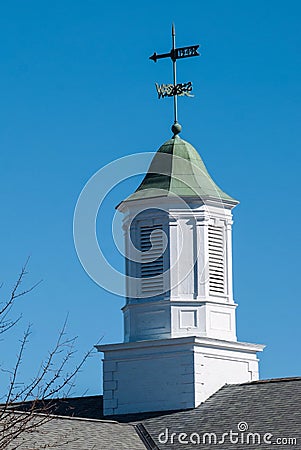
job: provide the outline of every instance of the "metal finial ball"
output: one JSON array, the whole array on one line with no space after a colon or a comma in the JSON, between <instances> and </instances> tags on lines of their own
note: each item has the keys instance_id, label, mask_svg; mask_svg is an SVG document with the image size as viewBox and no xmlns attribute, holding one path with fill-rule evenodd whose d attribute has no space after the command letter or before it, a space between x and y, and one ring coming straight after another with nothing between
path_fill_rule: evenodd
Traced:
<instances>
[{"instance_id":1,"label":"metal finial ball","mask_svg":"<svg viewBox=\"0 0 301 450\"><path fill-rule=\"evenodd\" d=\"M177 122L176 122L172 125L171 129L175 137L177 135L181 132L182 129L182 126Z\"/></svg>"}]
</instances>

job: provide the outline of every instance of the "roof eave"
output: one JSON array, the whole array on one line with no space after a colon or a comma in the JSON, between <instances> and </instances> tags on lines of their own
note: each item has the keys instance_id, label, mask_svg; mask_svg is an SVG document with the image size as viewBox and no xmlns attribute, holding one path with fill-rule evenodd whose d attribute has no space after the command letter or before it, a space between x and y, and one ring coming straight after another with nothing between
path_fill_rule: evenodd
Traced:
<instances>
[{"instance_id":1,"label":"roof eave","mask_svg":"<svg viewBox=\"0 0 301 450\"><path fill-rule=\"evenodd\" d=\"M201 197L195 196L183 195L179 195L174 197L180 198L186 201L194 201L201 200L204 204L209 205L216 206L217 204L221 204L228 207L232 209L241 202L231 197L227 198L218 197L207 195L199 196ZM127 199L120 202L115 208L120 212L125 212L129 205L132 205L149 200L161 199L164 198L172 198L174 195L170 195L162 195L137 198L132 198L128 197Z\"/></svg>"}]
</instances>

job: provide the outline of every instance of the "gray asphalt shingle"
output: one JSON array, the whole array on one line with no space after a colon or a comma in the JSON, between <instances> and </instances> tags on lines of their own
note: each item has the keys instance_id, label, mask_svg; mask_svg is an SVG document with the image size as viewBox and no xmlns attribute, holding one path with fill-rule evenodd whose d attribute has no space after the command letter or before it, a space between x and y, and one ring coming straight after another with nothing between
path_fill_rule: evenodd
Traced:
<instances>
[{"instance_id":1,"label":"gray asphalt shingle","mask_svg":"<svg viewBox=\"0 0 301 450\"><path fill-rule=\"evenodd\" d=\"M222 388L198 408L161 417L151 418L144 421L144 426L155 442L159 449L176 449L180 448L193 449L197 447L204 449L228 450L233 449L239 450L246 449L267 449L274 445L280 448L288 448L301 449L301 378L292 379L272 380L268 382L257 382L238 385L227 385ZM179 437L180 433L186 433L180 439L189 443L179 443ZM201 445L193 444L190 440L197 442L199 436ZM210 437L203 433L213 433ZM232 442L229 435L232 429ZM172 439L170 433L176 433ZM267 442L263 442L265 434ZM248 428L244 433L242 428ZM209 444L209 439L215 443ZM239 442L235 443L238 438Z\"/></svg>"},{"instance_id":2,"label":"gray asphalt shingle","mask_svg":"<svg viewBox=\"0 0 301 450\"><path fill-rule=\"evenodd\" d=\"M223 450L260 450L271 449L273 444L280 449L301 449L301 378L287 378L224 386L205 402L195 409L177 412L165 412L134 414L115 417L115 421L91 419L97 415L101 416L101 396L62 400L64 406L56 405L55 410L82 416L84 413L90 418L84 419L78 417L56 416L33 433L25 436L26 440L20 447L21 450L40 450L50 445L56 450L63 448L67 450L114 450L167 449L193 449L197 448Z\"/></svg>"},{"instance_id":3,"label":"gray asphalt shingle","mask_svg":"<svg viewBox=\"0 0 301 450\"><path fill-rule=\"evenodd\" d=\"M61 450L61 449L72 450L145 450L145 447L132 424L120 424L116 422L88 419L72 418L60 416L53 418L34 430L30 432L23 433L10 444L7 448L9 450L18 445L18 449L23 450L38 450L46 449ZM26 414L22 412L18 414Z\"/></svg>"}]
</instances>

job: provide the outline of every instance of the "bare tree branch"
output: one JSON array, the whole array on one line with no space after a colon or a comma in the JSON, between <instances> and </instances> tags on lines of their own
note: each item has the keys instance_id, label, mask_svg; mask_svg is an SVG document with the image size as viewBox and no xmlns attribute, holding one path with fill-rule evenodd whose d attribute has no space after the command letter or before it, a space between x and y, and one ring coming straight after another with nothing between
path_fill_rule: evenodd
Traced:
<instances>
[{"instance_id":1,"label":"bare tree branch","mask_svg":"<svg viewBox=\"0 0 301 450\"><path fill-rule=\"evenodd\" d=\"M12 289L10 296L8 300L2 303L2 307L0 309L0 334L4 333L14 326L20 320L22 316L20 316L16 319L12 320L13 319L7 319L9 313L10 313L16 299L25 295L29 293L35 289L42 281L42 279L29 288L19 292L19 289L23 281L24 277L27 273L26 269L29 261L29 257L28 257ZM1 289L3 286L3 282L0 287Z\"/></svg>"},{"instance_id":2,"label":"bare tree branch","mask_svg":"<svg viewBox=\"0 0 301 450\"><path fill-rule=\"evenodd\" d=\"M86 352L78 364L68 371L67 369L76 352L75 348L77 337L69 338L66 332L68 316L64 322L53 347L48 353L47 359L43 360L30 382L20 382L22 363L25 358L31 332L31 325L28 326L19 342L19 347L13 369L2 368L0 373L8 375L8 386L7 391L0 406L0 450L8 449L16 450L20 447L22 439L30 433L35 432L53 418L53 413L54 400L59 396L66 399L74 385L75 377L80 371L86 361L91 356L93 348ZM8 300L3 302L0 308L0 331L2 335L17 324L22 316L12 319L9 315L17 299L30 293L41 283L39 282L27 289L19 290L27 273L28 258L13 287ZM50 448L50 444L33 448ZM60 441L55 446L61 445ZM20 408L23 412L17 412Z\"/></svg>"}]
</instances>

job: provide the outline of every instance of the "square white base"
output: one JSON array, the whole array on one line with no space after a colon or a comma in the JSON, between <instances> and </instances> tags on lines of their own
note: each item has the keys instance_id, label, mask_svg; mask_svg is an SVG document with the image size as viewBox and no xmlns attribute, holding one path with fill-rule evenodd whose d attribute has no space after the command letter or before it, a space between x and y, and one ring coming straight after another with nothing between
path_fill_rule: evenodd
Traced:
<instances>
[{"instance_id":1,"label":"square white base","mask_svg":"<svg viewBox=\"0 0 301 450\"><path fill-rule=\"evenodd\" d=\"M194 408L204 401L225 384L234 384L258 380L258 360L255 353L263 350L264 346L256 344L242 343L190 336L186 337L97 346L98 350L104 353L103 367L104 415L114 415L140 412L173 410Z\"/></svg>"}]
</instances>

